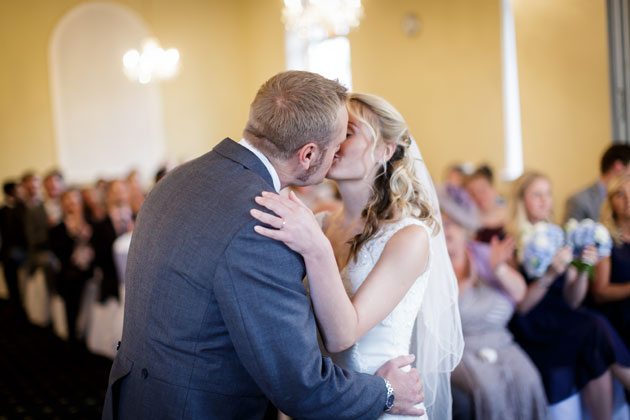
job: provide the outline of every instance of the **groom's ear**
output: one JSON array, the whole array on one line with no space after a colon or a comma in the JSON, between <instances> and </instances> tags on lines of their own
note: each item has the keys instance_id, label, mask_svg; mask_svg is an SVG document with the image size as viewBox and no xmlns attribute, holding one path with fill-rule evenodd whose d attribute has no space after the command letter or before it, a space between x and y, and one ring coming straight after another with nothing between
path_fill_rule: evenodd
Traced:
<instances>
[{"instance_id":1,"label":"groom's ear","mask_svg":"<svg viewBox=\"0 0 630 420\"><path fill-rule=\"evenodd\" d=\"M308 170L313 164L313 163L317 161L318 155L321 151L317 145L318 144L312 143L308 143L300 148L297 153L298 163L304 170Z\"/></svg>"}]
</instances>

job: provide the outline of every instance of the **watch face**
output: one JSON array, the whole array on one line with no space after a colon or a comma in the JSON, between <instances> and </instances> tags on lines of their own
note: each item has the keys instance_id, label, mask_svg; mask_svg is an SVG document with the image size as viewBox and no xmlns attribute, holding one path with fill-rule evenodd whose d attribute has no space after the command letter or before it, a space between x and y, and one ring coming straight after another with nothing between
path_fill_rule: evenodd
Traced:
<instances>
[{"instance_id":1,"label":"watch face","mask_svg":"<svg viewBox=\"0 0 630 420\"><path fill-rule=\"evenodd\" d=\"M395 397L392 393L392 395L388 396L386 404L387 409L391 409L393 406Z\"/></svg>"}]
</instances>

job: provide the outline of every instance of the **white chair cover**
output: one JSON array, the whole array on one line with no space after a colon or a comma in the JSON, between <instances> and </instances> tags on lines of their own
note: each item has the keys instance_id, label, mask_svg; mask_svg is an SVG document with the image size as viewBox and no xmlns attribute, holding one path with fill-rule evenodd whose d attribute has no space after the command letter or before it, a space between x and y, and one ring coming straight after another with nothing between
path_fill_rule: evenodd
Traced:
<instances>
[{"instance_id":1,"label":"white chair cover","mask_svg":"<svg viewBox=\"0 0 630 420\"><path fill-rule=\"evenodd\" d=\"M67 322L65 302L63 298L57 294L53 294L50 301L52 322L53 330L57 336L64 340L68 340L68 326Z\"/></svg>"},{"instance_id":2,"label":"white chair cover","mask_svg":"<svg viewBox=\"0 0 630 420\"><path fill-rule=\"evenodd\" d=\"M105 303L95 302L92 306L90 313L86 343L89 350L94 353L114 359L116 352L116 345L122 336L122 322L123 308L117 299L113 297L108 299Z\"/></svg>"},{"instance_id":3,"label":"white chair cover","mask_svg":"<svg viewBox=\"0 0 630 420\"><path fill-rule=\"evenodd\" d=\"M38 269L30 276L23 280L23 289L24 307L28 318L30 322L38 326L44 327L49 325L51 320L51 309L49 292L47 286L43 269Z\"/></svg>"}]
</instances>

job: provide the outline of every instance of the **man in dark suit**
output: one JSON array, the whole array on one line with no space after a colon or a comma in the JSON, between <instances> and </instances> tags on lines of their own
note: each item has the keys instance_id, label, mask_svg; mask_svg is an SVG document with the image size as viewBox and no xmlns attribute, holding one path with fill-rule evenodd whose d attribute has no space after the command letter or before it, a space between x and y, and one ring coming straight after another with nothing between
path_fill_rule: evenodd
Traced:
<instances>
[{"instance_id":1,"label":"man in dark suit","mask_svg":"<svg viewBox=\"0 0 630 420\"><path fill-rule=\"evenodd\" d=\"M5 203L0 209L0 260L2 264L3 271L9 294L10 306L9 313L18 317L24 319L25 315L19 292L18 283L18 270L24 263L26 259L26 239L24 233L23 218L21 214L20 199L18 191L19 187L15 182L7 182L3 184L3 190L5 197Z\"/></svg>"},{"instance_id":2,"label":"man in dark suit","mask_svg":"<svg viewBox=\"0 0 630 420\"><path fill-rule=\"evenodd\" d=\"M346 90L338 83L309 72L284 72L273 77L260 88L251 106L249 119L240 144L226 138L210 152L170 172L151 192L139 213L129 253L126 276L126 298L123 337L111 371L103 418L133 419L175 418L180 419L261 419L269 401L290 416L302 419L377 419L387 407L392 413L419 414L412 406L422 400L417 372L404 373L399 368L412 362L410 355L388 362L373 375L344 371L321 355L317 343L315 322L302 281L305 271L302 258L281 243L254 233L256 222L248 213L255 206L254 197L265 191L278 191L287 185L310 185L322 181L345 135L348 117L344 102Z\"/></svg>"},{"instance_id":3,"label":"man in dark suit","mask_svg":"<svg viewBox=\"0 0 630 420\"><path fill-rule=\"evenodd\" d=\"M630 172L630 146L625 144L614 144L608 148L601 158L600 165L600 177L595 183L571 196L566 202L565 217L565 222L572 218L579 220L589 218L593 220L598 220L601 206L606 196L607 187L610 181L623 174Z\"/></svg>"}]
</instances>

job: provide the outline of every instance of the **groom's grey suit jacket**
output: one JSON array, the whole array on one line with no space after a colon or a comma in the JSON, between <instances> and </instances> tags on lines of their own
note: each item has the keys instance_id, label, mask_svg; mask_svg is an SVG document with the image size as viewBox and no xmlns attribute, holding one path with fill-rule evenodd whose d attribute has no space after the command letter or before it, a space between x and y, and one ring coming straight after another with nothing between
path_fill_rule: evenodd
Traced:
<instances>
[{"instance_id":1,"label":"groom's grey suit jacket","mask_svg":"<svg viewBox=\"0 0 630 420\"><path fill-rule=\"evenodd\" d=\"M305 272L303 260L283 244L256 234L253 229L256 223L248 211L256 206L254 198L264 190L273 191L271 175L254 153L226 138L210 152L176 169L157 184L142 206L133 235L126 273L126 295L123 337L111 370L103 415L103 419L261 419L269 400L290 416L301 419L375 419L383 412L386 396L384 381L378 377L343 370L321 355L317 343L315 322L302 281Z\"/></svg>"}]
</instances>

